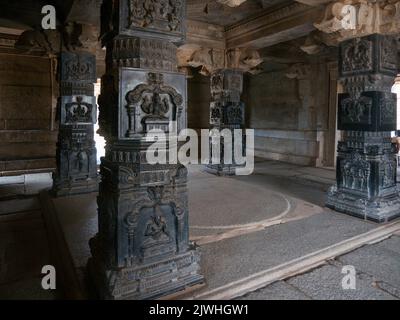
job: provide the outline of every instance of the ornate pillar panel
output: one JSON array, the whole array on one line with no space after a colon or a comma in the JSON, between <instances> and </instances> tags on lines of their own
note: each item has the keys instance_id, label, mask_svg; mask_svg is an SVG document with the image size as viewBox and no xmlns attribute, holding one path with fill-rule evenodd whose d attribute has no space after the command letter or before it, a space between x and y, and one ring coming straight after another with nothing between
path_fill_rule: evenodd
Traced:
<instances>
[{"instance_id":1,"label":"ornate pillar panel","mask_svg":"<svg viewBox=\"0 0 400 320\"><path fill-rule=\"evenodd\" d=\"M391 131L396 130L397 109L396 104L396 95L390 92L398 71L397 39L393 36L374 34L360 38L355 38L344 41L340 44L339 71L344 93L339 95L338 104L338 129L344 131L342 140L338 146L337 175L337 185L330 190L328 197L327 205L333 209L371 220L381 222L390 220L400 215L400 199L396 184L397 166L395 146L391 142Z\"/></svg>"},{"instance_id":2,"label":"ornate pillar panel","mask_svg":"<svg viewBox=\"0 0 400 320\"><path fill-rule=\"evenodd\" d=\"M238 69L221 69L214 72L211 77L211 92L212 100L210 104L210 125L211 129L215 129L221 132L226 129L231 131L232 137L234 137L233 129L245 129L245 105L241 100L241 95L243 91L243 78L244 72ZM210 164L206 166L206 170L211 173L219 175L235 175L235 170L238 166L233 159L225 159L224 150L224 141L221 137L221 141L214 140L214 136L210 136L210 156L211 154ZM221 143L220 148L220 164L212 164L213 152L213 143ZM243 137L243 142L246 140Z\"/></svg>"},{"instance_id":3,"label":"ornate pillar panel","mask_svg":"<svg viewBox=\"0 0 400 320\"><path fill-rule=\"evenodd\" d=\"M60 54L60 87L59 110L59 136L57 148L57 170L53 177L53 193L57 196L63 196L94 192L98 190L97 167L97 154L94 139L94 125L97 121L97 112L96 99L94 95L94 84L96 82L96 60L95 55L84 51L77 51L74 49L71 51L65 51Z\"/></svg>"},{"instance_id":4,"label":"ornate pillar panel","mask_svg":"<svg viewBox=\"0 0 400 320\"><path fill-rule=\"evenodd\" d=\"M147 150L153 142L145 138L152 129L162 130L168 137L164 148L159 153L167 153L173 145L168 138L176 134L170 130L170 121L176 121L178 131L186 127L186 76L177 72L176 45L184 39L184 15L185 1L179 0L160 1L142 0L131 0L109 1L105 0L102 7L103 43L107 48L106 68L108 73L103 77L100 104L100 128L107 141L106 154L102 161L100 190L98 200L99 234L90 241L92 256L87 267L102 299L151 299L161 297L203 282L199 265L199 253L189 241L187 179L187 169L181 165L170 163L153 165L147 161Z\"/></svg>"}]
</instances>

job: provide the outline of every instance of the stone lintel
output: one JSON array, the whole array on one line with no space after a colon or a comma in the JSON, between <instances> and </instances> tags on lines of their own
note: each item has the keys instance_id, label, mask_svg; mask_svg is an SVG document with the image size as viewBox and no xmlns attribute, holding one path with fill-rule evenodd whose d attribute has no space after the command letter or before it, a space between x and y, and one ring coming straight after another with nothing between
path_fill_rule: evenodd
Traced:
<instances>
[{"instance_id":1,"label":"stone lintel","mask_svg":"<svg viewBox=\"0 0 400 320\"><path fill-rule=\"evenodd\" d=\"M260 48L295 39L305 35L315 29L312 23L320 18L324 11L322 7L312 7L298 3L294 3L284 7L279 8L272 12L263 13L259 16L241 22L226 29L227 48L240 47L251 47Z\"/></svg>"}]
</instances>

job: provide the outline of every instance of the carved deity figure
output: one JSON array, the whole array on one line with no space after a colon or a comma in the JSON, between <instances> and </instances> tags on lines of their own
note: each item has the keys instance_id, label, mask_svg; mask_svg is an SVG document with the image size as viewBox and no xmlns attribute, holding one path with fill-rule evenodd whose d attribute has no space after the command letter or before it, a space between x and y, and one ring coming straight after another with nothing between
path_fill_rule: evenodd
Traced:
<instances>
[{"instance_id":1,"label":"carved deity figure","mask_svg":"<svg viewBox=\"0 0 400 320\"><path fill-rule=\"evenodd\" d=\"M91 115L93 106L91 104L83 102L83 98L79 95L76 99L76 102L66 104L65 109L66 107L66 122L71 123L87 122L91 122Z\"/></svg>"},{"instance_id":2,"label":"carved deity figure","mask_svg":"<svg viewBox=\"0 0 400 320\"><path fill-rule=\"evenodd\" d=\"M143 247L145 248L151 246L157 245L161 243L166 243L170 241L170 237L167 229L167 225L165 220L162 216L154 215L147 224L145 234L144 234L146 238L145 239L143 243ZM156 207L155 210L157 211Z\"/></svg>"},{"instance_id":3,"label":"carved deity figure","mask_svg":"<svg viewBox=\"0 0 400 320\"><path fill-rule=\"evenodd\" d=\"M371 66L371 52L370 43L360 39L356 39L353 43L349 44L345 49L343 60L343 68L345 72L352 71L352 72L357 71L361 71L370 70Z\"/></svg>"},{"instance_id":4,"label":"carved deity figure","mask_svg":"<svg viewBox=\"0 0 400 320\"><path fill-rule=\"evenodd\" d=\"M151 99L149 95L146 95L142 104L141 105L142 110L146 113L158 118L165 118L165 114L169 111L170 107L169 106L169 102L168 98L164 96L162 99L161 96L159 92L154 92Z\"/></svg>"}]
</instances>

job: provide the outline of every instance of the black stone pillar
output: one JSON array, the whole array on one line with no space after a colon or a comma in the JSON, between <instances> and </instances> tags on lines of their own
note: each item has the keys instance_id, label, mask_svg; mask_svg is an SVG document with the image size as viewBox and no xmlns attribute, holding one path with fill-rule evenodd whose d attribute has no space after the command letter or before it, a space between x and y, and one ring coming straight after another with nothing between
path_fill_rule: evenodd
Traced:
<instances>
[{"instance_id":1,"label":"black stone pillar","mask_svg":"<svg viewBox=\"0 0 400 320\"><path fill-rule=\"evenodd\" d=\"M366 37L348 40L341 43L339 67L340 76L344 89L344 93L339 95L338 112L338 129L343 131L343 141L339 142L338 148L337 171L337 183L329 192L327 206L335 210L373 221L384 222L400 216L400 199L396 183L396 149L391 140L391 131L396 130L396 95L390 92L398 71L398 63L397 42L394 36L372 35Z\"/></svg>"},{"instance_id":2,"label":"black stone pillar","mask_svg":"<svg viewBox=\"0 0 400 320\"><path fill-rule=\"evenodd\" d=\"M95 192L98 188L96 151L94 139L94 125L97 120L97 116L96 99L94 95L94 84L96 81L96 60L94 55L84 52L62 52L60 56L60 96L58 104L58 114L60 122L59 135L57 147L57 171L53 175L53 194L56 196L63 196Z\"/></svg>"},{"instance_id":3,"label":"black stone pillar","mask_svg":"<svg viewBox=\"0 0 400 320\"><path fill-rule=\"evenodd\" d=\"M151 299L161 297L203 282L199 269L199 254L189 240L187 180L187 169L179 164L168 163L154 165L147 161L146 151L153 142L145 139L150 129L160 129L165 132L167 141L176 134L169 131L169 122L177 121L178 131L186 127L186 76L177 72L176 44L183 40L185 33L184 23L185 1L179 0L162 1L132 0L109 1L105 0L102 9L102 40L107 47L106 74L103 78L100 102L100 121L101 133L107 140L106 155L101 164L101 180L98 200L99 232L90 242L92 256L88 265L89 273L102 299ZM168 141L160 152L167 152L170 146Z\"/></svg>"},{"instance_id":4,"label":"black stone pillar","mask_svg":"<svg viewBox=\"0 0 400 320\"><path fill-rule=\"evenodd\" d=\"M236 69L219 69L211 75L211 92L212 100L210 106L210 127L219 131L230 130L232 138L234 138L234 129L244 129L245 125L245 106L241 99L241 95L243 91L243 71ZM218 151L218 148L214 148L213 144L220 144L220 163L212 163L212 159L210 159L210 164L206 165L206 171L218 175L235 175L235 169L244 166L236 164L233 149L231 159L225 159L224 138L216 139L213 133L210 142L210 150L211 158L213 158L213 149ZM244 144L245 139L242 138L243 153L245 149ZM233 139L231 144L234 146Z\"/></svg>"}]
</instances>

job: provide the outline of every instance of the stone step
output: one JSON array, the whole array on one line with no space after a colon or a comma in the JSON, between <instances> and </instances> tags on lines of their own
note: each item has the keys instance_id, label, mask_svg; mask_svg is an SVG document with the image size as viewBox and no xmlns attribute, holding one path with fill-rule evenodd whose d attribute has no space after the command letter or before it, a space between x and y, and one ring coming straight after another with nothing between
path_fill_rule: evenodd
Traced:
<instances>
[{"instance_id":1,"label":"stone step","mask_svg":"<svg viewBox=\"0 0 400 320\"><path fill-rule=\"evenodd\" d=\"M2 201L0 201L0 215L5 215L22 212L40 210L40 203L38 199L39 198L33 197L32 198L22 199L17 199Z\"/></svg>"}]
</instances>

